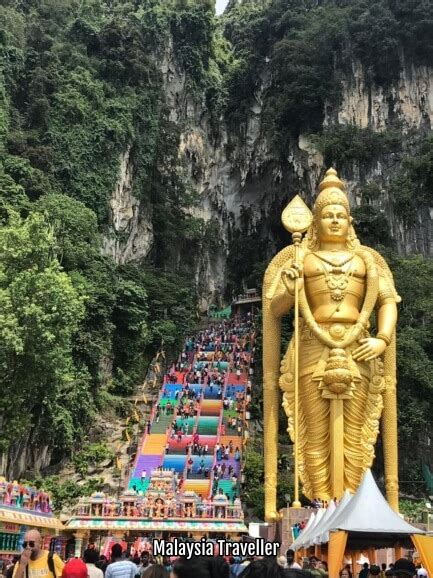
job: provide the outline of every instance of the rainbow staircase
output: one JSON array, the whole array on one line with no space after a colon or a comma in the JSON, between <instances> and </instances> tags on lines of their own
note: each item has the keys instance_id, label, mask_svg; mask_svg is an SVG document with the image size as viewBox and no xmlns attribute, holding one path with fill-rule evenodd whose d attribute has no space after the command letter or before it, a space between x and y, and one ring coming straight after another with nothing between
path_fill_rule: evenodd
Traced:
<instances>
[{"instance_id":1,"label":"rainbow staircase","mask_svg":"<svg viewBox=\"0 0 433 578\"><path fill-rule=\"evenodd\" d=\"M207 361L202 362L194 360L189 368L195 370L205 364L217 371L227 371L224 385L219 387L210 383L189 385L189 389L197 393L198 409L195 416L184 419L177 413L180 395L184 387L185 373L176 373L177 384L164 382L150 418L150 431L145 431L139 446L133 471L128 483L128 488L146 493L151 472L159 467L173 470L184 479L181 491L194 491L203 498L210 498L213 492L222 491L232 502L239 493L239 483L232 480L233 472L239 481L241 460L235 460L235 449L242 451L243 414L239 416L236 410L237 395L245 392L247 381L247 371L237 375L232 363L214 361L214 346L210 343ZM190 448L197 433L200 445L208 445L207 452L200 455L190 454ZM216 448L222 445L228 446L231 441L232 452L218 462ZM214 480L214 468L225 463L224 475L218 481ZM233 400L232 410L223 409L223 399L226 397ZM232 417L242 420L242 431L239 436L238 426L232 427ZM180 436L171 430L174 421L182 432ZM166 407L169 402L172 408L167 415ZM159 418L156 417L156 406L159 406Z\"/></svg>"}]
</instances>

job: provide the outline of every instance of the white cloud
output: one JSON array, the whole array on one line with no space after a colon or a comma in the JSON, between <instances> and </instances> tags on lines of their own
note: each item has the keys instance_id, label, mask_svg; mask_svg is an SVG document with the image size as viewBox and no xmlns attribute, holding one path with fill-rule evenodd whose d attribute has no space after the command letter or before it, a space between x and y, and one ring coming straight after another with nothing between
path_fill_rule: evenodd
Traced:
<instances>
[{"instance_id":1,"label":"white cloud","mask_svg":"<svg viewBox=\"0 0 433 578\"><path fill-rule=\"evenodd\" d=\"M216 13L217 15L222 14L222 13L227 5L228 4L228 0L216 0Z\"/></svg>"}]
</instances>

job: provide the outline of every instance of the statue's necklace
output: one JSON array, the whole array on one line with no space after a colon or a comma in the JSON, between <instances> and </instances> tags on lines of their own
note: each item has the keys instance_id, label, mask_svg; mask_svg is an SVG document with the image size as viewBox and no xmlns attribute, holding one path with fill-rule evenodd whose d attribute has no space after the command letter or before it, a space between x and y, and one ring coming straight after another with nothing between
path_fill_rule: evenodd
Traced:
<instances>
[{"instance_id":1,"label":"statue's necklace","mask_svg":"<svg viewBox=\"0 0 433 578\"><path fill-rule=\"evenodd\" d=\"M338 268L341 269L348 263L352 260L353 260L355 255L353 254L349 254L349 256L345 258L341 258L339 259L330 257L326 257L321 255L315 252L315 256L319 258L322 261L328 264L334 268Z\"/></svg>"},{"instance_id":2,"label":"statue's necklace","mask_svg":"<svg viewBox=\"0 0 433 578\"><path fill-rule=\"evenodd\" d=\"M331 269L329 272L323 262L322 265L326 282L330 291L330 295L332 300L339 303L342 302L345 296L350 279L354 272L353 263L351 263L346 271L343 271L343 267L353 259L354 255L351 255L349 258L342 261L337 265L334 264L325 259L319 258L323 261L331 265ZM339 305L337 309L339 309Z\"/></svg>"},{"instance_id":3,"label":"statue's necklace","mask_svg":"<svg viewBox=\"0 0 433 578\"><path fill-rule=\"evenodd\" d=\"M338 348L344 349L356 341L367 327L371 315L377 300L379 289L379 279L375 263L373 258L367 250L358 249L355 253L364 261L367 271L367 288L362 308L357 320L346 337L341 341L334 340L320 325L315 319L309 305L306 295L304 286L301 287L299 294L299 301L301 314L307 325L320 342L331 349Z\"/></svg>"}]
</instances>

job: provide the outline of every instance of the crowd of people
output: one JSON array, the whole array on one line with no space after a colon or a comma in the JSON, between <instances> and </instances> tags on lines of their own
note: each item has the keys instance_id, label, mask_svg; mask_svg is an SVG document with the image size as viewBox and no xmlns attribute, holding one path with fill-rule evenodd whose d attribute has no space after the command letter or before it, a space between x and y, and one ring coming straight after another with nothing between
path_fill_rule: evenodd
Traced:
<instances>
[{"instance_id":1,"label":"crowd of people","mask_svg":"<svg viewBox=\"0 0 433 578\"><path fill-rule=\"evenodd\" d=\"M204 387L194 388L194 385L204 386L219 399L223 400L223 409L229 412L227 419L218 425L218 435L232 435L242 436L245 418L249 419L251 400L251 381L240 392L234 384L225 386L231 366L236 372L236 381L240 381L242 372L253 373L255 348L252 317L248 316L246 320L238 321L234 320L222 321L213 325L186 339L184 349L166 377L167 383L181 383L182 388L175 391L175 398L178 402L177 412L171 404L169 409L157 406L155 415L157 422L161 412L174 417L171 427L170 440L166 443L165 451L168 455L171 448L170 441L181 443L184 436L189 436L192 432L191 418L195 418L198 414L201 402L204 398ZM236 465L241 459L241 449L231 441L226 445L218 443L211 449L207 443L201 443L199 434L194 433L193 438L185 447L187 458L185 472L186 480L192 476L212 479L212 497L222 494L217 484L221 480L228 480L232 482L233 501L239 492L239 468L227 462L232 456ZM203 458L216 452L214 466L207 464ZM184 480L182 474L179 478L178 490L181 490ZM194 460L192 456L200 456L201 460Z\"/></svg>"},{"instance_id":2,"label":"crowd of people","mask_svg":"<svg viewBox=\"0 0 433 578\"><path fill-rule=\"evenodd\" d=\"M327 563L314 556L304 558L296 562L293 550L288 550L285 556L262 558L251 557L243 559L237 557L223 558L215 550L215 555L211 557L196 556L190 559L182 558L172 559L160 556L154 557L147 549L139 555L126 552L118 542L111 546L111 556L109 560L104 556L99 554L94 545L90 544L83 554L82 558L72 558L65 564L57 554L52 554L42 548L42 538L38 530L30 530L24 535L23 552L3 572L4 578L36 578L42 576L46 578L237 578L324 578L328 577ZM427 573L421 566L416 567L411 560L402 558L387 567L385 563L381 566L364 564L359 571L352 572L350 565L344 567L340 573L340 578L384 578L394 576L398 578L428 578Z\"/></svg>"}]
</instances>

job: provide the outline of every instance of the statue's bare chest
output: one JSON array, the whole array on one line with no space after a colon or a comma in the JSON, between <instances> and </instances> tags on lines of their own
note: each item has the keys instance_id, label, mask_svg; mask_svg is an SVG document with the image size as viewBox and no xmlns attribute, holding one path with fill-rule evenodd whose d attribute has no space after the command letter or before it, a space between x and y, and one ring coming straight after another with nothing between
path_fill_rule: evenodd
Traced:
<instances>
[{"instance_id":1,"label":"statue's bare chest","mask_svg":"<svg viewBox=\"0 0 433 578\"><path fill-rule=\"evenodd\" d=\"M347 252L319 252L308 254L304 260L304 276L307 295L313 307L333 302L338 303L348 299L358 306L364 295L365 289L366 267L362 259L357 255Z\"/></svg>"},{"instance_id":2,"label":"statue's bare chest","mask_svg":"<svg viewBox=\"0 0 433 578\"><path fill-rule=\"evenodd\" d=\"M344 252L330 252L321 251L314 253L307 254L304 260L304 275L307 279L319 276L334 275L350 275L359 278L365 278L366 274L366 268L363 260L359 256L352 253Z\"/></svg>"}]
</instances>

